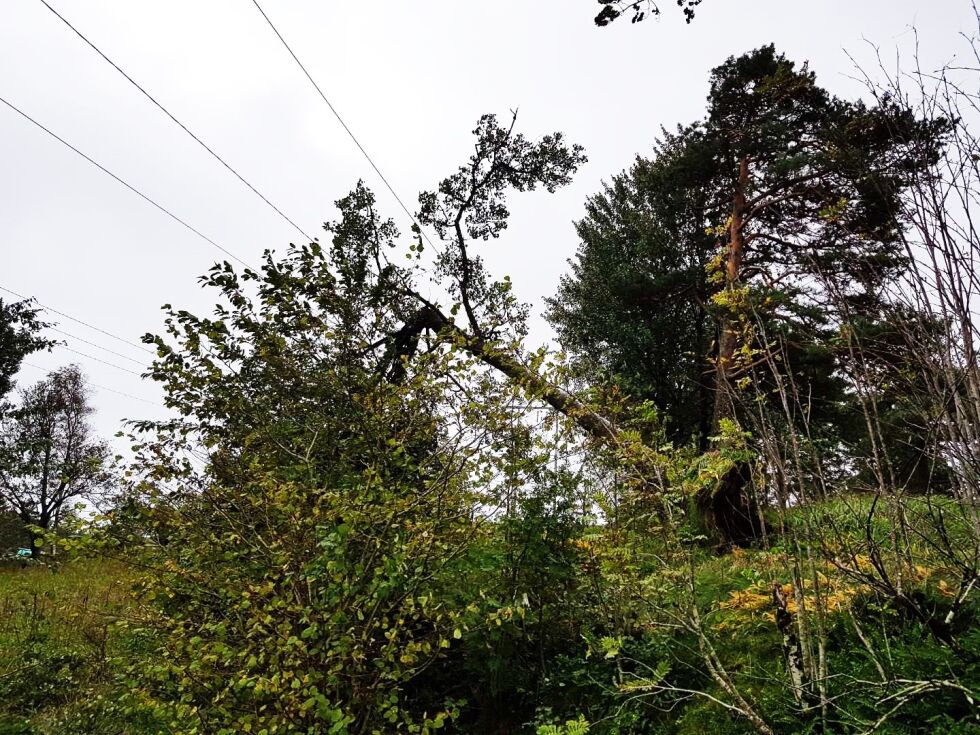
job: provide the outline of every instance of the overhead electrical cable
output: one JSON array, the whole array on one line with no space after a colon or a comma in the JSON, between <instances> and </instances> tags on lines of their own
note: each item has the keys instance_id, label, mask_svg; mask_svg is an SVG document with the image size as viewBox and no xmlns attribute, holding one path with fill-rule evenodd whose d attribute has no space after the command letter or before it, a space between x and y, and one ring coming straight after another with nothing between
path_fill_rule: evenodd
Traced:
<instances>
[{"instance_id":1,"label":"overhead electrical cable","mask_svg":"<svg viewBox=\"0 0 980 735\"><path fill-rule=\"evenodd\" d=\"M41 303L35 299L31 298L0 285L0 290L10 294L24 301L32 301L40 308L50 313L58 315L102 334L120 342L129 345L152 355L157 353L143 345L124 338L110 332L94 325L51 307Z\"/></svg>"},{"instance_id":2,"label":"overhead electrical cable","mask_svg":"<svg viewBox=\"0 0 980 735\"><path fill-rule=\"evenodd\" d=\"M312 238L289 217L247 180L243 176L191 130L117 64L113 61L80 31L45 0L39 1L58 18L72 31L146 97L151 102L212 156L258 197L288 223L308 241L312 242Z\"/></svg>"},{"instance_id":3,"label":"overhead electrical cable","mask_svg":"<svg viewBox=\"0 0 980 735\"><path fill-rule=\"evenodd\" d=\"M144 362L107 348L78 336L60 329L53 327L48 327L48 329L88 345L109 353L115 356L129 361L141 366L146 367Z\"/></svg>"},{"instance_id":4,"label":"overhead electrical cable","mask_svg":"<svg viewBox=\"0 0 980 735\"><path fill-rule=\"evenodd\" d=\"M86 384L96 389L106 391L117 394L124 397L143 402L163 408L167 408L164 404L134 395L95 383L86 380ZM24 361L22 364L45 373L51 372L31 362Z\"/></svg>"},{"instance_id":5,"label":"overhead electrical cable","mask_svg":"<svg viewBox=\"0 0 980 735\"><path fill-rule=\"evenodd\" d=\"M79 351L64 345L54 345L57 347L80 356L115 368L121 371L129 373L142 379L146 378L140 373L123 366L117 364Z\"/></svg>"},{"instance_id":6,"label":"overhead electrical cable","mask_svg":"<svg viewBox=\"0 0 980 735\"><path fill-rule=\"evenodd\" d=\"M200 231L106 168L64 139L59 136L10 102L4 98L0 97L1 102L25 119L70 149L90 163L168 216L222 252L246 267L251 267L245 261Z\"/></svg>"},{"instance_id":7,"label":"overhead electrical cable","mask_svg":"<svg viewBox=\"0 0 980 735\"><path fill-rule=\"evenodd\" d=\"M435 249L435 246L420 226L415 216L408 208L347 124L304 65L297 56L261 6L257 0L251 0L282 44L343 128L391 194L428 243Z\"/></svg>"}]
</instances>

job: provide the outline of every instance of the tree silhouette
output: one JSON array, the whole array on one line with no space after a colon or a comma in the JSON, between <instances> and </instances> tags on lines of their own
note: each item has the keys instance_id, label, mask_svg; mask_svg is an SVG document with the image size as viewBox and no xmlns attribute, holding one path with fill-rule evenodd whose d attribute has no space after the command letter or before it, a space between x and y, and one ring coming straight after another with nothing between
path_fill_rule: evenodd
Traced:
<instances>
[{"instance_id":1,"label":"tree silhouette","mask_svg":"<svg viewBox=\"0 0 980 735\"><path fill-rule=\"evenodd\" d=\"M595 18L595 24L603 28L625 14L632 13L631 23L637 23L649 16L659 16L661 12L660 7L652 0L598 0L602 8ZM695 15L695 9L703 0L676 0L678 6L682 11L688 24L692 21Z\"/></svg>"}]
</instances>

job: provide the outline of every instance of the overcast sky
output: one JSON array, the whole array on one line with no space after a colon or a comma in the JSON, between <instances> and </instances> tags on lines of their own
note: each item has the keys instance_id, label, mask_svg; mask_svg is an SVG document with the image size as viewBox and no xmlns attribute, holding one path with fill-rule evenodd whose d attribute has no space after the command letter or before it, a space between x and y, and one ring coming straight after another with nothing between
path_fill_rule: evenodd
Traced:
<instances>
[{"instance_id":1,"label":"overcast sky","mask_svg":"<svg viewBox=\"0 0 980 735\"><path fill-rule=\"evenodd\" d=\"M915 25L926 64L947 62L961 45L956 35L976 29L968 0L705 0L694 23L685 25L672 0L665 0L663 19L598 29L591 23L598 6L591 0L262 0L264 8L406 203L449 173L469 154L470 132L480 114L520 108L519 129L532 136L560 130L585 147L590 161L566 190L512 198L513 220L505 236L484 250L493 271L512 275L517 293L539 314L578 244L571 224L603 181L649 150L660 127L693 121L703 113L709 70L727 57L770 42L795 60L809 60L820 82L839 95L854 97L862 93L845 50L869 62L871 40L892 60L896 49L911 53ZM404 232L409 226L404 215L249 0L48 0L60 12L306 231L318 235L323 221L334 218L333 203L363 177ZM162 303L202 312L212 300L195 280L222 254L0 104L0 284L132 341L160 327ZM245 261L254 262L265 247L281 248L300 236L156 109L37 0L0 0L0 95ZM160 402L159 388L133 374L59 348L51 354L34 355L19 377L22 385L67 362L78 362L95 385L96 427L107 436L118 430L122 419L161 416L163 410L104 389ZM65 331L129 356L129 360L59 334L71 348L136 371L147 354L63 318L51 315ZM550 333L538 317L532 335L540 342Z\"/></svg>"}]
</instances>

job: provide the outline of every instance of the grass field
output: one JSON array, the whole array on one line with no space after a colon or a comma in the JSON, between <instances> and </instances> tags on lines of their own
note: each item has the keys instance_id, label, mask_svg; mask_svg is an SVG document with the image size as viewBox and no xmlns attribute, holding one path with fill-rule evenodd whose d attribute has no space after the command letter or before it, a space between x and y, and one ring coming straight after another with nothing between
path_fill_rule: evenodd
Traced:
<instances>
[{"instance_id":1,"label":"grass field","mask_svg":"<svg viewBox=\"0 0 980 735\"><path fill-rule=\"evenodd\" d=\"M119 662L131 648L124 632L113 624L130 610L131 573L122 565L102 560L83 560L52 566L0 571L0 735L19 733L66 733L70 731L65 721L78 719L73 711L94 701L105 691Z\"/></svg>"},{"instance_id":2,"label":"grass field","mask_svg":"<svg viewBox=\"0 0 980 735\"><path fill-rule=\"evenodd\" d=\"M159 623L131 594L137 575L131 567L107 559L82 559L53 566L0 571L0 735L167 735L214 732L196 701L181 714L184 700L173 692L182 681L155 677L154 671L171 665ZM742 690L766 706L783 733L816 731L801 726L794 700L786 697L782 642L773 617L772 588L792 580L792 558L775 536L771 549L736 549L721 555L713 547L693 548L679 572L663 568L658 547L638 560L655 559L626 582L650 583L654 593L630 597L627 612L640 622L627 635L594 639L597 652L607 640L627 666L668 660L672 685L687 691L704 686L712 698L682 699L683 706L637 710L635 729L595 729L599 732L658 732L730 735L752 730L716 703L725 693L704 683L697 640L688 631L648 625L663 610L674 611L682 587L675 582L690 573L708 637ZM819 578L830 686L840 686L851 713L870 723L891 707L894 694L908 682L931 680L956 683L907 700L886 728L877 728L874 735L907 735L924 732L952 735L980 735L973 692L980 691L980 611L974 602L957 609L954 624L957 646L942 645L922 622L884 596L836 571L832 564L817 562L813 576ZM910 547L916 562L905 578L908 596L942 620L958 580L937 540L931 539L929 515L941 509L957 549L974 549L953 504L943 501L928 505L915 500L906 505L907 520L917 526L920 545ZM547 663L572 683L571 706L586 709L589 696L607 697L612 711L620 711L633 697L619 698L603 683L614 680L613 660L590 652L575 636L553 648L559 652ZM864 523L870 506L867 498L856 497L815 506L788 518L805 540L808 527L835 528L843 545L858 544L868 535L888 539L888 517ZM494 650L478 641L458 654L450 647L446 658L470 656L469 664L479 675L486 656L493 662ZM523 633L523 618L500 634L487 634L486 642L517 640ZM600 528L579 542L598 556L605 553ZM811 606L816 604L812 577L799 583ZM611 575L606 583L611 594L617 594L618 579ZM492 549L482 557L488 565L498 563ZM189 665L176 676L198 676ZM469 640L464 634L453 645L466 646ZM618 557L608 556L613 570ZM462 726L455 732L474 732Z\"/></svg>"}]
</instances>

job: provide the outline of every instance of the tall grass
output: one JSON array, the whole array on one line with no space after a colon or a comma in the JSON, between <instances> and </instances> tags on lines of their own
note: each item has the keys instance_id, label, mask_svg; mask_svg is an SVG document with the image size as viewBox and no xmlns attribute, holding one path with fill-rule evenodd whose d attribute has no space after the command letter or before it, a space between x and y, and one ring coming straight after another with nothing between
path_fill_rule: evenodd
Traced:
<instances>
[{"instance_id":1,"label":"tall grass","mask_svg":"<svg viewBox=\"0 0 980 735\"><path fill-rule=\"evenodd\" d=\"M57 566L0 571L0 734L58 732L58 727L43 727L43 723L59 721L63 711L84 703L99 692L113 677L113 664L125 643L114 623L126 614L132 603L129 595L131 573L119 563L88 559L67 562Z\"/></svg>"}]
</instances>

